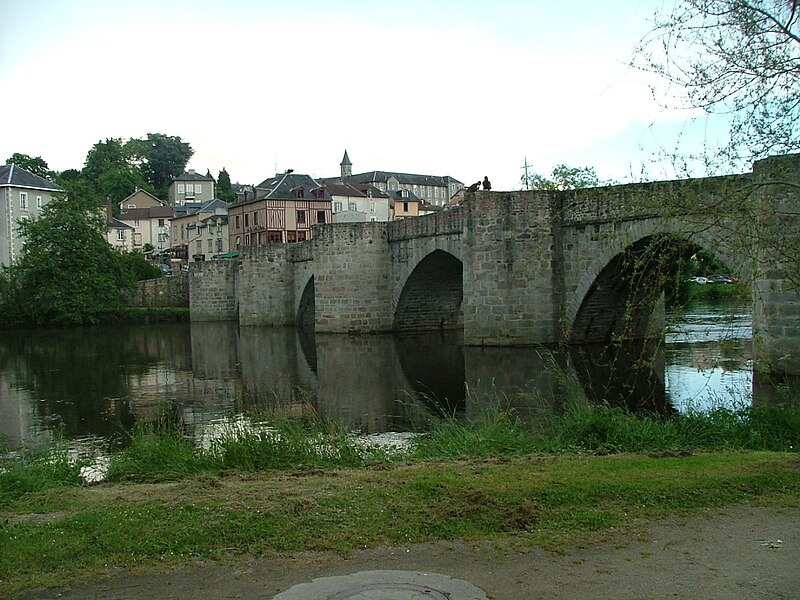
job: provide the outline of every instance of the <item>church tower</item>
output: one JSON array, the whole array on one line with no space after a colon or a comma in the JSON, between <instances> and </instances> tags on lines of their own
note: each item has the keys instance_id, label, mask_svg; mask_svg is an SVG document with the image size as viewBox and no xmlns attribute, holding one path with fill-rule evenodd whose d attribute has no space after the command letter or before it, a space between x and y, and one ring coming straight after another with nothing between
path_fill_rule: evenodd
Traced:
<instances>
[{"instance_id":1,"label":"church tower","mask_svg":"<svg viewBox=\"0 0 800 600\"><path fill-rule=\"evenodd\" d=\"M352 175L352 164L349 158L346 150L345 150L342 162L340 164L341 172L341 176L343 179Z\"/></svg>"}]
</instances>

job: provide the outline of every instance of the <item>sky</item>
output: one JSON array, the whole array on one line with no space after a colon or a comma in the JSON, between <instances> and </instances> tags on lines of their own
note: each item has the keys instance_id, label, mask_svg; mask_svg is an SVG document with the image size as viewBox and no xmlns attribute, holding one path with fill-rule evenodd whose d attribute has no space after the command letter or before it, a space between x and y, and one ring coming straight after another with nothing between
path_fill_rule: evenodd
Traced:
<instances>
[{"instance_id":1,"label":"sky","mask_svg":"<svg viewBox=\"0 0 800 600\"><path fill-rule=\"evenodd\" d=\"M216 176L225 167L234 183L257 183L288 168L317 177L337 176L345 149L356 173L375 170L450 176L468 184L488 176L497 190L520 189L524 163L532 173L549 174L556 164L594 167L601 180L628 181L670 178L670 166L651 162L655 153L672 149L691 112L665 109L650 92L654 77L628 67L637 43L651 28L655 10L669 10L673 0L605 0L601 2L559 2L539 0L290 0L0 0L0 79L2 122L0 161L16 152L44 158L52 169L81 168L91 146L108 138L145 137L148 132L179 136L195 150L187 168Z\"/></svg>"}]
</instances>

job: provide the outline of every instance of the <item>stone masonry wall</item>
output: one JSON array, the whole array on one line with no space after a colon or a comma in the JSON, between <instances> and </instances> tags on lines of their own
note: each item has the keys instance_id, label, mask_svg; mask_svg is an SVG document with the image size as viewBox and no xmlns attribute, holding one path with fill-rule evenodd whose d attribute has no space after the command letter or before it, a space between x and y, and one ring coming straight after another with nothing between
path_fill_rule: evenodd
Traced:
<instances>
[{"instance_id":1,"label":"stone masonry wall","mask_svg":"<svg viewBox=\"0 0 800 600\"><path fill-rule=\"evenodd\" d=\"M470 345L505 345L546 344L558 341L558 308L561 304L559 285L559 233L554 226L555 202L552 194L532 192L479 192L468 196L465 202L463 253L464 282L463 303L464 343Z\"/></svg>"},{"instance_id":2,"label":"stone masonry wall","mask_svg":"<svg viewBox=\"0 0 800 600\"><path fill-rule=\"evenodd\" d=\"M390 267L386 223L370 222L346 224L329 224L317 227L313 241L315 312L316 331L338 333L353 331L365 333L391 330L391 287L389 279Z\"/></svg>"},{"instance_id":3,"label":"stone masonry wall","mask_svg":"<svg viewBox=\"0 0 800 600\"><path fill-rule=\"evenodd\" d=\"M137 282L137 289L129 298L129 305L140 307L189 307L189 278L187 274L181 273L175 276L146 280Z\"/></svg>"},{"instance_id":4,"label":"stone masonry wall","mask_svg":"<svg viewBox=\"0 0 800 600\"><path fill-rule=\"evenodd\" d=\"M800 374L800 260L800 191L797 186L800 176L800 154L770 158L756 163L754 170L757 181L765 186L759 189L763 217L754 230L759 248L754 287L753 342L754 359L758 370L782 373Z\"/></svg>"},{"instance_id":5,"label":"stone masonry wall","mask_svg":"<svg viewBox=\"0 0 800 600\"><path fill-rule=\"evenodd\" d=\"M231 260L222 260L197 263L189 276L189 293L191 312L190 317L191 321L215 321L236 320L237 314L236 279L235 275L239 265L239 261Z\"/></svg>"},{"instance_id":6,"label":"stone masonry wall","mask_svg":"<svg viewBox=\"0 0 800 600\"><path fill-rule=\"evenodd\" d=\"M238 297L239 303L238 312L240 325L282 326L294 324L292 266L287 260L287 244L271 244L246 248L241 255L243 259L237 274Z\"/></svg>"}]
</instances>

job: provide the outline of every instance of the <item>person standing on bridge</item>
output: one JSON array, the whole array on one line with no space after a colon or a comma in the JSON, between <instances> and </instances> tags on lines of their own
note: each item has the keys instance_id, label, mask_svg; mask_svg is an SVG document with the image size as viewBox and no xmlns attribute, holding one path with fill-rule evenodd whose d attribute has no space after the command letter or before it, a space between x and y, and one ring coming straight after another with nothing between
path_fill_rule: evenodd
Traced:
<instances>
[{"instance_id":1,"label":"person standing on bridge","mask_svg":"<svg viewBox=\"0 0 800 600\"><path fill-rule=\"evenodd\" d=\"M491 190L491 184L488 178L488 176L485 176L483 182L483 190L487 191Z\"/></svg>"}]
</instances>

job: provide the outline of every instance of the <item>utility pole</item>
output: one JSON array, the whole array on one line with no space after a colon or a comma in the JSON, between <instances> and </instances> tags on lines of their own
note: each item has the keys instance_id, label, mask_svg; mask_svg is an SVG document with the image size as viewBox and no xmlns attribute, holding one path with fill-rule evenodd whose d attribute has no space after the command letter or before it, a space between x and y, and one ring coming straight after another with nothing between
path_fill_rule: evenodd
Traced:
<instances>
[{"instance_id":1,"label":"utility pole","mask_svg":"<svg viewBox=\"0 0 800 600\"><path fill-rule=\"evenodd\" d=\"M527 157L525 157L524 162L524 164L522 168L524 169L524 186L525 190L529 190L530 188L530 183L529 174L528 170L530 165L527 162Z\"/></svg>"}]
</instances>

